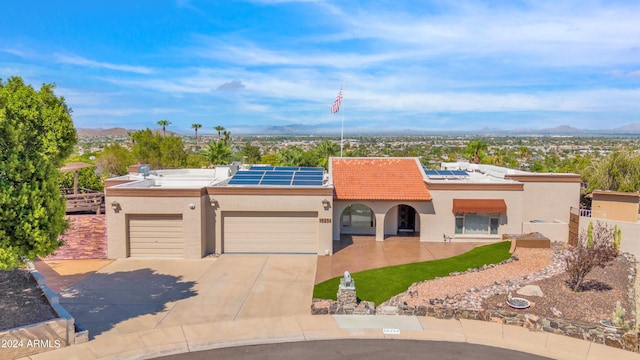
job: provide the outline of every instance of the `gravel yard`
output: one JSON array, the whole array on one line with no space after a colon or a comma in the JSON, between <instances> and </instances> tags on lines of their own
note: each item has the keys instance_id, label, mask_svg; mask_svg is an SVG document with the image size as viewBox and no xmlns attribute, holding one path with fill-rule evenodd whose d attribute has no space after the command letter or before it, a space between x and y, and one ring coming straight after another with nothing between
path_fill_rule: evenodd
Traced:
<instances>
[{"instance_id":1,"label":"gravel yard","mask_svg":"<svg viewBox=\"0 0 640 360\"><path fill-rule=\"evenodd\" d=\"M633 297L633 285L630 280L635 272L635 263L624 256L620 256L608 267L595 269L586 277L584 291L575 293L569 289L565 283L568 277L564 269L563 253L565 249L559 245L551 249L534 249L518 248L515 253L518 260L479 271L474 271L415 284L406 292L393 298L390 302L396 304L406 302L408 306L433 305L479 309L506 309L548 317L557 317L596 324L603 319L610 319L617 300L627 310L627 320L634 320L635 304ZM506 305L507 295L510 290L513 296L525 298L531 302L531 307L523 310L513 310ZM517 295L515 291L527 284L539 285L543 293L543 297Z\"/></svg>"},{"instance_id":2,"label":"gravel yard","mask_svg":"<svg viewBox=\"0 0 640 360\"><path fill-rule=\"evenodd\" d=\"M50 306L38 284L27 270L18 269L11 271L0 271L0 314L0 331L48 320L55 319L57 316Z\"/></svg>"}]
</instances>

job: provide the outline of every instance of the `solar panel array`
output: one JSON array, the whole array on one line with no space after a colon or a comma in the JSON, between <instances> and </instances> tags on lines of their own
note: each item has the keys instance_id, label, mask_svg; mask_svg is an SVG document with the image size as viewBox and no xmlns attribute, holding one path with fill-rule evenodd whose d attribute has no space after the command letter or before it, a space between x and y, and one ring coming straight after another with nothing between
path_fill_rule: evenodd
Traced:
<instances>
[{"instance_id":1,"label":"solar panel array","mask_svg":"<svg viewBox=\"0 0 640 360\"><path fill-rule=\"evenodd\" d=\"M466 171L462 170L425 170L426 175L430 177L437 177L435 176L444 177L462 177L469 176L469 175Z\"/></svg>"},{"instance_id":2,"label":"solar panel array","mask_svg":"<svg viewBox=\"0 0 640 360\"><path fill-rule=\"evenodd\" d=\"M238 171L230 180L228 185L252 185L281 186L323 186L324 168L302 167L284 167L262 166L252 166L248 171Z\"/></svg>"}]
</instances>

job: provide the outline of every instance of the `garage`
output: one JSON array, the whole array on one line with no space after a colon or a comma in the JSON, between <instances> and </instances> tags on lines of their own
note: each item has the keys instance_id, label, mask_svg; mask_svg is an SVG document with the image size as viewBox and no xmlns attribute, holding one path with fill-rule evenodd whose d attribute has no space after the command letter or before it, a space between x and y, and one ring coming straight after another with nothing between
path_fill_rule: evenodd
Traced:
<instances>
[{"instance_id":1,"label":"garage","mask_svg":"<svg viewBox=\"0 0 640 360\"><path fill-rule=\"evenodd\" d=\"M223 212L223 252L228 253L303 253L316 254L318 250L318 212Z\"/></svg>"},{"instance_id":2,"label":"garage","mask_svg":"<svg viewBox=\"0 0 640 360\"><path fill-rule=\"evenodd\" d=\"M129 257L178 258L184 258L184 235L182 215L178 214L176 215L130 215L128 223Z\"/></svg>"}]
</instances>

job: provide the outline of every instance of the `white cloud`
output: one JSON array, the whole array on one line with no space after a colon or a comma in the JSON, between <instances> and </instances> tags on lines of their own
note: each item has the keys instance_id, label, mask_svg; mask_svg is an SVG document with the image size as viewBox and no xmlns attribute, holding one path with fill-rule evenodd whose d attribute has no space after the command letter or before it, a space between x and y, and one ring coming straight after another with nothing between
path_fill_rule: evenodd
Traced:
<instances>
[{"instance_id":1,"label":"white cloud","mask_svg":"<svg viewBox=\"0 0 640 360\"><path fill-rule=\"evenodd\" d=\"M135 73L142 74L149 74L153 73L153 70L147 67L141 66L136 66L116 64L105 62L101 62L88 59L79 56L73 55L69 55L55 54L56 60L61 63L80 66L96 68L101 68L118 71Z\"/></svg>"}]
</instances>

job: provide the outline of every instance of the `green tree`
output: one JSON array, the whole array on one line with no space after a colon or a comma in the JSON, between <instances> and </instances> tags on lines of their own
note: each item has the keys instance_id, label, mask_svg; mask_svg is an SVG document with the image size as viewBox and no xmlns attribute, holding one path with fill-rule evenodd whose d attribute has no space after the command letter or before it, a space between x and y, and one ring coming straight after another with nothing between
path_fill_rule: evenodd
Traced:
<instances>
[{"instance_id":1,"label":"green tree","mask_svg":"<svg viewBox=\"0 0 640 360\"><path fill-rule=\"evenodd\" d=\"M464 152L469 158L469 160L477 164L479 164L484 157L487 149L487 145L484 141L478 140L473 140L468 143L464 151Z\"/></svg>"},{"instance_id":2,"label":"green tree","mask_svg":"<svg viewBox=\"0 0 640 360\"><path fill-rule=\"evenodd\" d=\"M133 151L134 161L148 164L153 168L177 168L185 166L187 157L184 147L184 143L180 137L174 136L165 137L158 134L154 134L149 128L137 131L133 135L134 142Z\"/></svg>"},{"instance_id":3,"label":"green tree","mask_svg":"<svg viewBox=\"0 0 640 360\"><path fill-rule=\"evenodd\" d=\"M231 139L231 132L226 130L225 129L222 133L223 137L222 140L226 146L227 145L230 143Z\"/></svg>"},{"instance_id":4,"label":"green tree","mask_svg":"<svg viewBox=\"0 0 640 360\"><path fill-rule=\"evenodd\" d=\"M170 136L161 139L160 146L161 156L160 156L162 168L182 168L186 166L187 160L187 155L184 148L184 144L181 138L176 136Z\"/></svg>"},{"instance_id":5,"label":"green tree","mask_svg":"<svg viewBox=\"0 0 640 360\"><path fill-rule=\"evenodd\" d=\"M113 143L104 147L102 152L97 155L96 164L97 169L96 170L97 174L103 178L107 178L111 177L124 175L128 173L128 166L135 163L133 154L131 151L117 143Z\"/></svg>"},{"instance_id":6,"label":"green tree","mask_svg":"<svg viewBox=\"0 0 640 360\"><path fill-rule=\"evenodd\" d=\"M60 172L58 168L62 166L64 161L71 153L77 141L76 134L71 117L71 109L67 107L64 98L55 96L53 84L43 84L39 90L25 84L20 77L11 77L4 83L0 78L0 256L0 269L9 269L17 267L25 260L31 260L38 256L48 256L60 246L59 235L66 231L67 223L65 219L65 202L59 187Z\"/></svg>"},{"instance_id":7,"label":"green tree","mask_svg":"<svg viewBox=\"0 0 640 360\"><path fill-rule=\"evenodd\" d=\"M96 172L96 168L92 167L88 167L86 168L82 168L78 170L78 182L79 188L81 188L99 191L103 191L104 187L103 179ZM75 174L72 170L68 172L62 173L60 180L60 188L64 188L71 189L73 188Z\"/></svg>"},{"instance_id":8,"label":"green tree","mask_svg":"<svg viewBox=\"0 0 640 360\"><path fill-rule=\"evenodd\" d=\"M253 145L250 143L246 143L241 149L241 151L242 155L246 157L246 159L247 163L251 164L255 164L260 162L261 156L261 151L259 146Z\"/></svg>"},{"instance_id":9,"label":"green tree","mask_svg":"<svg viewBox=\"0 0 640 360\"><path fill-rule=\"evenodd\" d=\"M198 123L195 123L190 126L195 130L196 146L198 145L198 131L202 126L202 125Z\"/></svg>"},{"instance_id":10,"label":"green tree","mask_svg":"<svg viewBox=\"0 0 640 360\"><path fill-rule=\"evenodd\" d=\"M314 150L318 154L319 158L318 158L315 166L319 166L321 167L328 168L328 161L329 157L337 156L340 151L339 146L333 142L329 140L322 140L316 145Z\"/></svg>"},{"instance_id":11,"label":"green tree","mask_svg":"<svg viewBox=\"0 0 640 360\"><path fill-rule=\"evenodd\" d=\"M279 166L284 165L284 160L281 155L280 153L268 153L263 155L262 154L260 161L261 164L267 164L275 166Z\"/></svg>"},{"instance_id":12,"label":"green tree","mask_svg":"<svg viewBox=\"0 0 640 360\"><path fill-rule=\"evenodd\" d=\"M159 134L155 134L148 128L144 130L139 130L132 134L132 138L134 143L133 148L133 152L134 160L143 163L148 164L153 168L157 168L161 167L161 144L162 138Z\"/></svg>"},{"instance_id":13,"label":"green tree","mask_svg":"<svg viewBox=\"0 0 640 360\"><path fill-rule=\"evenodd\" d=\"M224 126L218 125L213 128L217 131L218 135L218 139L220 142L221 138L221 132L225 130Z\"/></svg>"},{"instance_id":14,"label":"green tree","mask_svg":"<svg viewBox=\"0 0 640 360\"><path fill-rule=\"evenodd\" d=\"M163 135L163 137L166 136L166 127L170 125L171 123L170 121L163 119L157 122L158 125L162 127Z\"/></svg>"},{"instance_id":15,"label":"green tree","mask_svg":"<svg viewBox=\"0 0 640 360\"><path fill-rule=\"evenodd\" d=\"M212 141L205 147L204 153L211 165L220 165L228 163L228 159L231 155L231 151L229 146L222 141Z\"/></svg>"},{"instance_id":16,"label":"green tree","mask_svg":"<svg viewBox=\"0 0 640 360\"><path fill-rule=\"evenodd\" d=\"M640 190L640 155L636 153L631 149L623 149L614 151L609 154L601 161L594 166L584 168L583 177L587 179L587 191L590 192L594 190L608 190L626 192L634 192Z\"/></svg>"}]
</instances>

